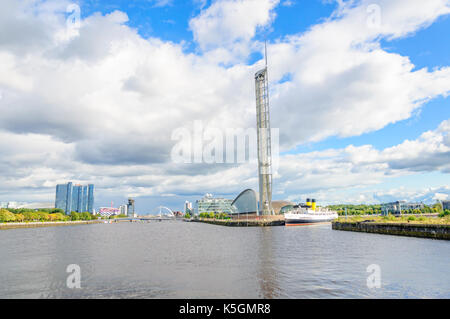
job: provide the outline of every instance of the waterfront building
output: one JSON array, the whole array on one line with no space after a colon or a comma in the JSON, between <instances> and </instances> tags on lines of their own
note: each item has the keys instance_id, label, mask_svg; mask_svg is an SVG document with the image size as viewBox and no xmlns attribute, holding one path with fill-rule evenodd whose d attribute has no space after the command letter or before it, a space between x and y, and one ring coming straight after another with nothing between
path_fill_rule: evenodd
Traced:
<instances>
[{"instance_id":1,"label":"waterfront building","mask_svg":"<svg viewBox=\"0 0 450 319\"><path fill-rule=\"evenodd\" d=\"M195 210L197 214L204 213L221 213L232 214L233 210L231 205L233 201L229 199L221 198L214 198L212 194L207 194L201 199L196 201L196 205Z\"/></svg>"},{"instance_id":2,"label":"waterfront building","mask_svg":"<svg viewBox=\"0 0 450 319\"><path fill-rule=\"evenodd\" d=\"M11 201L6 203L6 207L3 208L17 209L22 208L26 208L25 206L29 205L31 203L23 202L19 202ZM46 207L38 207L41 208L48 208ZM48 203L47 204L48 206Z\"/></svg>"},{"instance_id":3,"label":"waterfront building","mask_svg":"<svg viewBox=\"0 0 450 319\"><path fill-rule=\"evenodd\" d=\"M94 185L92 184L86 186L80 185L74 185L70 182L66 184L58 184L56 187L56 191L55 208L58 208L64 210L66 214L70 214L73 211L81 213L82 212L88 212L93 213L94 199Z\"/></svg>"},{"instance_id":4,"label":"waterfront building","mask_svg":"<svg viewBox=\"0 0 450 319\"><path fill-rule=\"evenodd\" d=\"M289 204L287 205L286 205L282 207L281 208L279 212L280 215L283 215L290 212L290 211L294 209L295 205Z\"/></svg>"},{"instance_id":5,"label":"waterfront building","mask_svg":"<svg viewBox=\"0 0 450 319\"><path fill-rule=\"evenodd\" d=\"M129 217L133 217L133 218L137 217L137 216L135 212L135 200L131 198L128 199L127 210L127 216Z\"/></svg>"},{"instance_id":6,"label":"waterfront building","mask_svg":"<svg viewBox=\"0 0 450 319\"><path fill-rule=\"evenodd\" d=\"M17 202L8 202L7 205L6 209L7 208L15 209L19 207L21 205Z\"/></svg>"},{"instance_id":7,"label":"waterfront building","mask_svg":"<svg viewBox=\"0 0 450 319\"><path fill-rule=\"evenodd\" d=\"M258 209L259 203L259 197L258 193L251 189L247 189L237 196L236 199L232 203L232 214L243 214L258 215L258 212L262 209ZM295 203L289 201L281 200L277 200L275 201L271 201L271 206L275 215L283 214L290 209L294 207Z\"/></svg>"},{"instance_id":8,"label":"waterfront building","mask_svg":"<svg viewBox=\"0 0 450 319\"><path fill-rule=\"evenodd\" d=\"M235 200L232 202L233 212L237 214L257 214L258 210L258 200L259 196L258 195L255 191L251 189L247 189L237 196Z\"/></svg>"},{"instance_id":9,"label":"waterfront building","mask_svg":"<svg viewBox=\"0 0 450 319\"><path fill-rule=\"evenodd\" d=\"M185 201L184 209L184 213L191 213L192 211L193 206L191 202L187 201Z\"/></svg>"},{"instance_id":10,"label":"waterfront building","mask_svg":"<svg viewBox=\"0 0 450 319\"><path fill-rule=\"evenodd\" d=\"M88 186L87 201L87 211L91 213L95 212L94 211L94 186L93 184L89 184Z\"/></svg>"},{"instance_id":11,"label":"waterfront building","mask_svg":"<svg viewBox=\"0 0 450 319\"><path fill-rule=\"evenodd\" d=\"M101 207L99 210L99 215L102 217L106 217L108 218L115 215L119 215L120 214L120 210L118 208L108 207Z\"/></svg>"},{"instance_id":12,"label":"waterfront building","mask_svg":"<svg viewBox=\"0 0 450 319\"><path fill-rule=\"evenodd\" d=\"M444 210L450 210L450 201L442 201L442 205Z\"/></svg>"},{"instance_id":13,"label":"waterfront building","mask_svg":"<svg viewBox=\"0 0 450 319\"><path fill-rule=\"evenodd\" d=\"M127 210L128 206L126 205L122 205L119 207L120 215L128 215L128 208Z\"/></svg>"},{"instance_id":14,"label":"waterfront building","mask_svg":"<svg viewBox=\"0 0 450 319\"><path fill-rule=\"evenodd\" d=\"M52 202L34 202L30 203L24 202L1 202L0 204L0 208L21 209L36 209L34 210L41 209L46 209L55 208L54 203Z\"/></svg>"},{"instance_id":15,"label":"waterfront building","mask_svg":"<svg viewBox=\"0 0 450 319\"><path fill-rule=\"evenodd\" d=\"M43 209L51 209L55 208L54 202L34 202L32 203L28 203L21 205L18 207L16 208L32 209L36 210Z\"/></svg>"},{"instance_id":16,"label":"waterfront building","mask_svg":"<svg viewBox=\"0 0 450 319\"><path fill-rule=\"evenodd\" d=\"M397 201L395 202L394 202L382 204L382 212L385 214L390 214L388 213L395 214L400 214L405 211L409 211L411 210L418 209L420 210L424 208L424 204L422 203L409 203L405 201Z\"/></svg>"}]
</instances>

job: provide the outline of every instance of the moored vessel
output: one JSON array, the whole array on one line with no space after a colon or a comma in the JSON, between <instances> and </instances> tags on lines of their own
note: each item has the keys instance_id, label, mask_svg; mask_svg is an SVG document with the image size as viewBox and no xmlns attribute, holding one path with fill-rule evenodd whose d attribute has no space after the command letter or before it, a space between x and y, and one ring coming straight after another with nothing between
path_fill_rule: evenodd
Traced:
<instances>
[{"instance_id":1,"label":"moored vessel","mask_svg":"<svg viewBox=\"0 0 450 319\"><path fill-rule=\"evenodd\" d=\"M316 200L307 199L306 204L301 204L294 206L292 210L286 213L285 214L285 226L295 226L310 225L324 223L328 223L338 218L337 212L326 209L316 207Z\"/></svg>"}]
</instances>

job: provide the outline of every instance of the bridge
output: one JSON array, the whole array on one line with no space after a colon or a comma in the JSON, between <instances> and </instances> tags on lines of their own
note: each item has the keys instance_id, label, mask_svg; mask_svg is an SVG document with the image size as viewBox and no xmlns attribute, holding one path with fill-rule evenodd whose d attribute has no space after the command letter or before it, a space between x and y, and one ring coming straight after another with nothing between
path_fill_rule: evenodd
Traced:
<instances>
[{"instance_id":1,"label":"bridge","mask_svg":"<svg viewBox=\"0 0 450 319\"><path fill-rule=\"evenodd\" d=\"M129 222L138 221L144 221L148 222L153 221L168 221L175 220L175 215L171 209L164 206L160 206L154 209L160 210L158 215L151 215L139 217L127 217L114 219L114 221L131 221ZM164 214L163 215L163 210L164 210L169 213Z\"/></svg>"}]
</instances>

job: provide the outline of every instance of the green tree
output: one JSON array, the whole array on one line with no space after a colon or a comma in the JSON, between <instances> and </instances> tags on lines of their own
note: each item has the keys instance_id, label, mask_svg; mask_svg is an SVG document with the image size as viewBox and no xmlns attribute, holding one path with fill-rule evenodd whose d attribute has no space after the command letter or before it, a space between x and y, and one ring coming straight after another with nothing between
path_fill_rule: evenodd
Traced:
<instances>
[{"instance_id":1,"label":"green tree","mask_svg":"<svg viewBox=\"0 0 450 319\"><path fill-rule=\"evenodd\" d=\"M92 215L88 212L84 212L80 214L80 219L83 220L90 220L92 219Z\"/></svg>"},{"instance_id":2,"label":"green tree","mask_svg":"<svg viewBox=\"0 0 450 319\"><path fill-rule=\"evenodd\" d=\"M76 221L81 220L81 217L79 213L74 211L72 211L70 216L72 221Z\"/></svg>"},{"instance_id":3,"label":"green tree","mask_svg":"<svg viewBox=\"0 0 450 319\"><path fill-rule=\"evenodd\" d=\"M6 223L7 222L13 222L17 219L16 218L15 214L5 209L0 209L0 222Z\"/></svg>"},{"instance_id":4,"label":"green tree","mask_svg":"<svg viewBox=\"0 0 450 319\"><path fill-rule=\"evenodd\" d=\"M69 217L61 213L53 213L49 215L50 217L50 221L65 221L69 219Z\"/></svg>"},{"instance_id":5,"label":"green tree","mask_svg":"<svg viewBox=\"0 0 450 319\"><path fill-rule=\"evenodd\" d=\"M437 202L439 203L435 203L432 207L435 212L440 213L444 210L441 208L443 208L441 203Z\"/></svg>"},{"instance_id":6,"label":"green tree","mask_svg":"<svg viewBox=\"0 0 450 319\"><path fill-rule=\"evenodd\" d=\"M46 212L42 211L39 211L35 214L37 214L39 220L43 222L51 220L50 219L50 214Z\"/></svg>"},{"instance_id":7,"label":"green tree","mask_svg":"<svg viewBox=\"0 0 450 319\"><path fill-rule=\"evenodd\" d=\"M439 217L444 218L442 217L450 216L450 210L447 209L445 210L439 214Z\"/></svg>"},{"instance_id":8,"label":"green tree","mask_svg":"<svg viewBox=\"0 0 450 319\"><path fill-rule=\"evenodd\" d=\"M17 222L24 222L25 218L25 216L23 214L19 213L17 214L15 214L16 223Z\"/></svg>"},{"instance_id":9,"label":"green tree","mask_svg":"<svg viewBox=\"0 0 450 319\"><path fill-rule=\"evenodd\" d=\"M36 212L32 211L26 211L22 212L22 213L25 218L25 221L28 222L32 222L39 221L39 216Z\"/></svg>"}]
</instances>

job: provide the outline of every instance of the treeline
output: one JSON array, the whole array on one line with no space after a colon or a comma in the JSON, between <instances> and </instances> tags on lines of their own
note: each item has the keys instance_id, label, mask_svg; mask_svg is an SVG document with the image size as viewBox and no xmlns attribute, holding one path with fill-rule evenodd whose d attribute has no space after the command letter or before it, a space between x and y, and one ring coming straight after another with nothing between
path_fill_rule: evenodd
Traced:
<instances>
[{"instance_id":1,"label":"treeline","mask_svg":"<svg viewBox=\"0 0 450 319\"><path fill-rule=\"evenodd\" d=\"M329 209L335 211L341 216L345 216L345 211L347 208L347 215L379 215L383 213L382 209L382 205L378 204L379 205L331 205L326 207ZM402 214L422 214L443 213L442 206L438 203L432 205L426 205L421 209L412 209L408 210L406 209L402 209Z\"/></svg>"},{"instance_id":2,"label":"treeline","mask_svg":"<svg viewBox=\"0 0 450 319\"><path fill-rule=\"evenodd\" d=\"M113 219L122 218L126 218L129 216L121 214L119 215L112 215L109 217L100 217L98 218L105 219Z\"/></svg>"},{"instance_id":3,"label":"treeline","mask_svg":"<svg viewBox=\"0 0 450 319\"><path fill-rule=\"evenodd\" d=\"M335 211L340 215L345 215L345 211L347 208L347 214L350 215L374 215L381 214L382 210L381 209L381 205L331 205L326 207L329 209Z\"/></svg>"},{"instance_id":4,"label":"treeline","mask_svg":"<svg viewBox=\"0 0 450 319\"><path fill-rule=\"evenodd\" d=\"M66 215L63 210L59 209L41 209L37 211L30 209L0 209L0 222L4 223L11 222L44 222L67 221L94 220L96 217L88 212L81 213L73 212L69 215Z\"/></svg>"},{"instance_id":5,"label":"treeline","mask_svg":"<svg viewBox=\"0 0 450 319\"><path fill-rule=\"evenodd\" d=\"M199 216L200 218L213 219L230 219L230 217L225 213L218 213L210 212L208 213L200 213Z\"/></svg>"}]
</instances>

